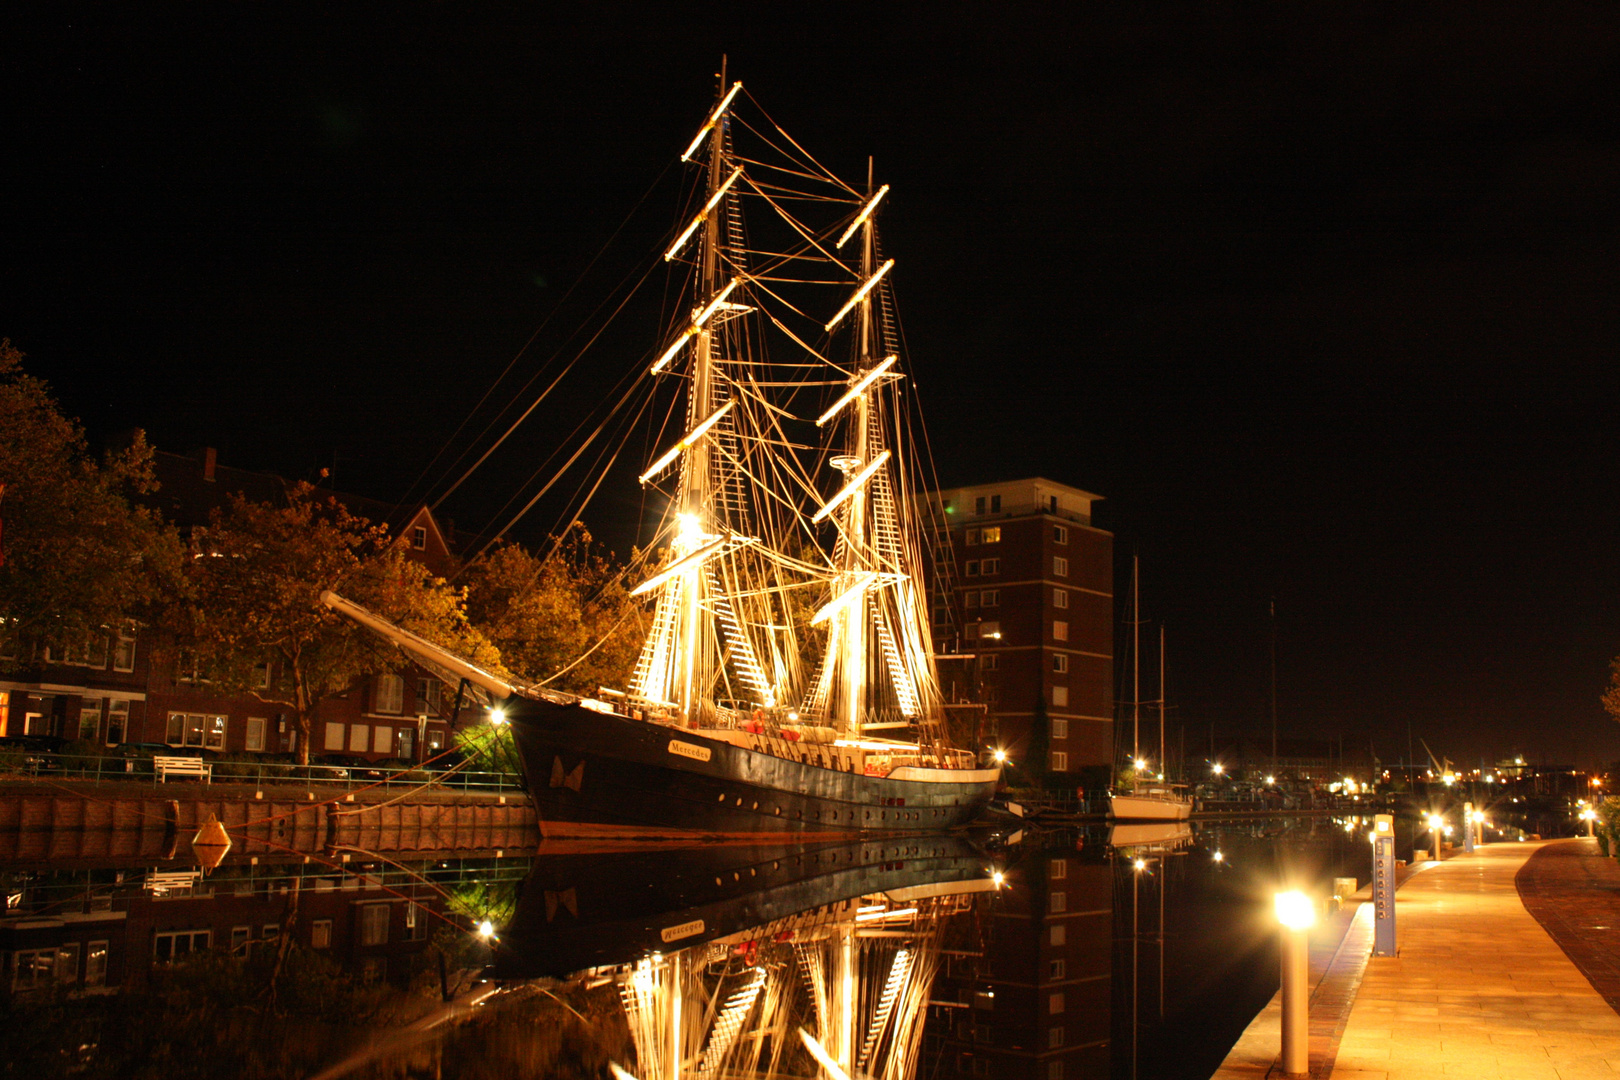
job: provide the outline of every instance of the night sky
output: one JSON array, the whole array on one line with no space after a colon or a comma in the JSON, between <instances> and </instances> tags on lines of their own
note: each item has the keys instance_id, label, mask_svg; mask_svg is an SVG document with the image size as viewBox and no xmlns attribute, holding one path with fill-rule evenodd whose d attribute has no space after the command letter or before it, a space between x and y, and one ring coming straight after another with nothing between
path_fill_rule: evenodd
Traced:
<instances>
[{"instance_id":1,"label":"night sky","mask_svg":"<svg viewBox=\"0 0 1620 1080\"><path fill-rule=\"evenodd\" d=\"M100 439L139 425L164 450L217 446L225 463L307 477L326 466L343 489L400 499L445 474L439 452L515 355L499 401L532 377L671 227L682 189L677 158L711 105L720 56L777 120L838 173L894 185L882 219L917 387L945 484L1040 474L1105 496L1098 521L1142 559L1145 617L1168 622L1171 694L1197 746L1209 729L1267 731L1269 601L1275 597L1280 721L1284 733L1336 735L1392 761L1405 754L1407 728L1462 763L1511 752L1580 766L1620 758L1620 730L1597 703L1620 638L1618 235L1620 206L1620 8L1612 4L1300 4L852 5L735 6L533 5L38 7L36 17L0 16L0 331ZM443 507L462 529L484 529L552 445L561 416L545 415ZM660 332L659 288L627 308L591 354L574 408L637 362ZM598 533L627 546L634 484L592 508Z\"/></svg>"}]
</instances>

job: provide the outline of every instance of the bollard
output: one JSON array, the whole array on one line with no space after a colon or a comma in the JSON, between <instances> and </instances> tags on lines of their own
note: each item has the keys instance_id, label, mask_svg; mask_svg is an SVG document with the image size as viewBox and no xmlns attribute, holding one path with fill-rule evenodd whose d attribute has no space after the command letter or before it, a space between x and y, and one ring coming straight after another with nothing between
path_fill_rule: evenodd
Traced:
<instances>
[{"instance_id":1,"label":"bollard","mask_svg":"<svg viewBox=\"0 0 1620 1080\"><path fill-rule=\"evenodd\" d=\"M1289 1077L1305 1077L1309 1071L1308 1011L1309 989L1309 930L1315 919L1314 906L1309 898L1298 890L1275 894L1274 902L1281 929L1281 980L1282 1019L1280 1068Z\"/></svg>"},{"instance_id":2,"label":"bollard","mask_svg":"<svg viewBox=\"0 0 1620 1080\"><path fill-rule=\"evenodd\" d=\"M1396 956L1395 888L1400 862L1394 858L1394 844L1393 815L1381 814L1376 816L1373 837L1373 865L1372 895L1374 907L1374 943L1373 954L1377 956Z\"/></svg>"}]
</instances>

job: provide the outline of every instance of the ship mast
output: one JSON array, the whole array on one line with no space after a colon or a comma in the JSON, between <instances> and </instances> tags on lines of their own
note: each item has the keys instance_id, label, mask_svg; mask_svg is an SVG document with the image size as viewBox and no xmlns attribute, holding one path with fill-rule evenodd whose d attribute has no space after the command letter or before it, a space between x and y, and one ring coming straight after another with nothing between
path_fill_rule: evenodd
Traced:
<instances>
[{"instance_id":1,"label":"ship mast","mask_svg":"<svg viewBox=\"0 0 1620 1080\"><path fill-rule=\"evenodd\" d=\"M708 642L703 640L708 621L704 616L702 597L705 569L696 562L683 572L680 592L682 633L680 681L675 699L682 719L691 727L699 723L698 704L704 688L697 686L698 657L707 653ZM704 438L695 441L684 461L677 507L677 556L689 554L710 538L710 443ZM714 411L714 323L706 322L698 331L694 344L687 414L689 431ZM706 298L715 296L718 289L718 265L721 213L710 213L704 225L700 271L701 295ZM721 116L711 134L707 194L714 201L722 183L725 126L730 117ZM719 92L725 92L725 71L723 62Z\"/></svg>"},{"instance_id":2,"label":"ship mast","mask_svg":"<svg viewBox=\"0 0 1620 1080\"><path fill-rule=\"evenodd\" d=\"M868 686L867 639L870 617L870 601L864 594L843 608L839 663L843 704L841 711L842 727L852 735L859 738L866 716ZM867 533L867 494L859 487L849 499L843 522L841 584L843 589L862 589L865 572L871 569ZM866 466L873 451L871 432L871 402L865 391L853 402L853 419L848 428L845 455L834 459L832 464L849 478ZM860 303L855 377L858 383L872 366L872 296L870 290ZM873 222L870 215L862 226L861 281L870 280L873 272ZM872 195L871 163L869 158L867 197Z\"/></svg>"}]
</instances>

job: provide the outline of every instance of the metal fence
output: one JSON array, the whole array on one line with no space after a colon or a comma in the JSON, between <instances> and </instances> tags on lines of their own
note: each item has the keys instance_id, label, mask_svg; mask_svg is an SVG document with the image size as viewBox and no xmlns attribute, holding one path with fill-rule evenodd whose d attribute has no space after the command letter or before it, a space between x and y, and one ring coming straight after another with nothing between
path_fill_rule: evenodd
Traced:
<instances>
[{"instance_id":1,"label":"metal fence","mask_svg":"<svg viewBox=\"0 0 1620 1080\"><path fill-rule=\"evenodd\" d=\"M221 783L260 786L318 786L350 789L362 787L416 788L428 785L444 790L507 793L524 791L522 776L517 773L425 768L382 768L365 765L298 764L203 759L210 767L211 781L195 776L165 778L164 784ZM157 782L157 774L152 757L97 756L0 750L0 780L24 778L100 783Z\"/></svg>"}]
</instances>

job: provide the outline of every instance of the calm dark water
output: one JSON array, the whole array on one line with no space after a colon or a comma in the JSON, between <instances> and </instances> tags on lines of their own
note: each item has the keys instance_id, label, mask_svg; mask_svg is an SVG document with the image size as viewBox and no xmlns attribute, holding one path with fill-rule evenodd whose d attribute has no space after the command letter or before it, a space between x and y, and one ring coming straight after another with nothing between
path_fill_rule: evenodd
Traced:
<instances>
[{"instance_id":1,"label":"calm dark water","mask_svg":"<svg viewBox=\"0 0 1620 1080\"><path fill-rule=\"evenodd\" d=\"M14 1070L102 1075L363 1076L608 1076L613 1065L636 1077L680 1076L819 1075L818 1050L872 1077L998 1076L1064 1080L1207 1077L1277 986L1273 892L1295 886L1325 899L1335 877L1369 878L1368 818L1311 818L1196 824L1178 831L1062 830L783 847L707 847L404 861L353 851L327 858L230 859L207 876L185 858L154 865L60 860L49 866L0 866L7 907L0 925L0 953L6 955L4 1009ZM1398 822L1398 854L1410 858L1415 823Z\"/></svg>"}]
</instances>

